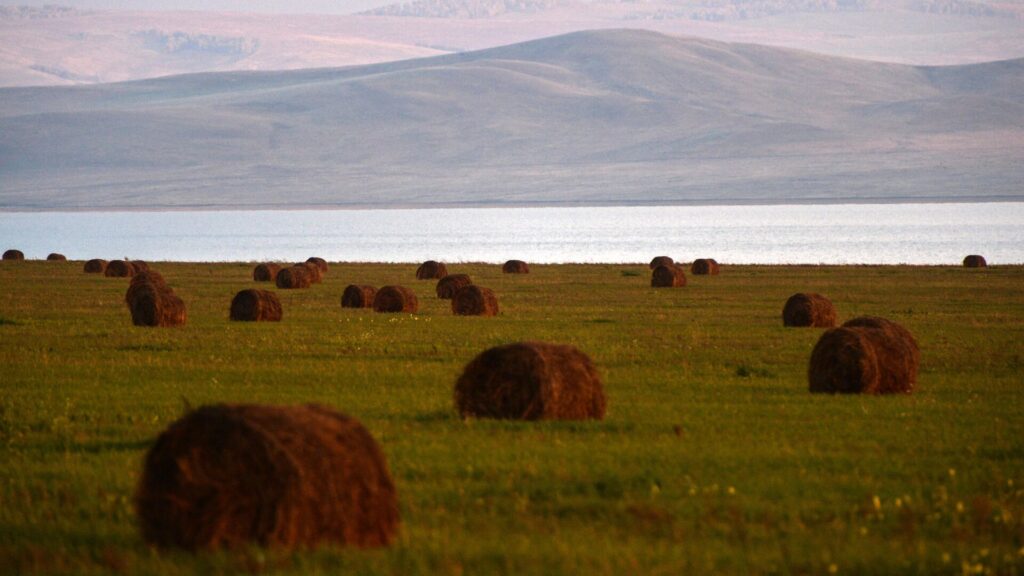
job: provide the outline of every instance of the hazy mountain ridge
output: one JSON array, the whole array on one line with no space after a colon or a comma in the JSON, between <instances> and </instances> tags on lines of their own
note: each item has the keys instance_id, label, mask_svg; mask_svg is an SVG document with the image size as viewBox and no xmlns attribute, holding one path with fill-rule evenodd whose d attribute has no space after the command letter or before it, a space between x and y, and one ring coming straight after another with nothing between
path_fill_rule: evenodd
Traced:
<instances>
[{"instance_id":1,"label":"hazy mountain ridge","mask_svg":"<svg viewBox=\"0 0 1024 576\"><path fill-rule=\"evenodd\" d=\"M402 3L371 10L361 13L367 15L430 18L486 18L511 13L532 13L569 5L572 0L419 0L414 2Z\"/></svg>"},{"instance_id":2,"label":"hazy mountain ridge","mask_svg":"<svg viewBox=\"0 0 1024 576\"><path fill-rule=\"evenodd\" d=\"M768 47L676 38L637 30L578 33L476 52L364 67L271 73L212 73L79 88L0 89L0 164L8 168L7 183L0 192L2 207L347 206L837 201L846 200L1021 198L1024 194L1024 60L955 67L919 67L865 62Z\"/></svg>"}]
</instances>

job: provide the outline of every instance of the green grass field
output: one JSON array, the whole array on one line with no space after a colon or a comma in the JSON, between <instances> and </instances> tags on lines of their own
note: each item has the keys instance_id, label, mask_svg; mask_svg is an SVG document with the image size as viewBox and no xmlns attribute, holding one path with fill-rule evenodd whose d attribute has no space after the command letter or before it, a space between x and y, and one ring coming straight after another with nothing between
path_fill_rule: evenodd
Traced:
<instances>
[{"instance_id":1,"label":"green grass field","mask_svg":"<svg viewBox=\"0 0 1024 576\"><path fill-rule=\"evenodd\" d=\"M333 264L323 283L308 290L280 291L285 318L279 323L231 323L226 318L231 297L251 283L251 264L154 264L188 305L189 323L181 329L133 328L123 298L128 281L83 274L79 262L2 262L0 277L0 573L177 574L215 573L557 574L1024 574L1024 268L725 266L719 277L692 277L686 288L653 290L646 265L532 265L530 275L502 275L498 265L450 265L496 291L503 311L497 318L454 317L434 293L434 281L415 281L413 265ZM360 418L383 446L399 491L403 524L399 541L387 550L364 551L327 547L295 554L256 548L206 554L156 551L143 544L135 528L131 499L148 443L189 406L215 402L323 403ZM573 343L593 357L604 377L609 416L601 423L462 421L453 410L452 387L464 364L486 347L526 339ZM923 351L917 392L899 397L832 397L807 393L806 364L821 329L783 329L780 314L786 298L796 291L819 291L835 301L841 321L863 314L886 316L911 329ZM416 289L419 315L383 315L340 308L341 291L348 283L402 284Z\"/></svg>"}]
</instances>

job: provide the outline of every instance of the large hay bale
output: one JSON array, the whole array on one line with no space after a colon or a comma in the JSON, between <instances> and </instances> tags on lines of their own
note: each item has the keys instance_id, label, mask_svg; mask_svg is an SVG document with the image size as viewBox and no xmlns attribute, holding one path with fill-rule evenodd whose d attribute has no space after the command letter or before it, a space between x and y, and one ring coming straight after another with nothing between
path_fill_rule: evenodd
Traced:
<instances>
[{"instance_id":1,"label":"large hay bale","mask_svg":"<svg viewBox=\"0 0 1024 576\"><path fill-rule=\"evenodd\" d=\"M984 257L980 255L969 255L964 258L963 263L963 267L974 268L987 267L987 263Z\"/></svg>"},{"instance_id":2,"label":"large hay bale","mask_svg":"<svg viewBox=\"0 0 1024 576\"><path fill-rule=\"evenodd\" d=\"M687 281L684 270L681 266L675 265L667 266L663 265L655 268L652 273L651 286L656 288L663 287L682 287L686 286Z\"/></svg>"},{"instance_id":3,"label":"large hay bale","mask_svg":"<svg viewBox=\"0 0 1024 576\"><path fill-rule=\"evenodd\" d=\"M653 258L649 264L649 267L652 271L660 266L671 266L675 265L673 258L666 256L658 256Z\"/></svg>"},{"instance_id":4,"label":"large hay bale","mask_svg":"<svg viewBox=\"0 0 1024 576\"><path fill-rule=\"evenodd\" d=\"M519 260L507 260L502 267L502 272L508 274L525 274L529 273L529 267L526 262Z\"/></svg>"},{"instance_id":5,"label":"large hay bale","mask_svg":"<svg viewBox=\"0 0 1024 576\"><path fill-rule=\"evenodd\" d=\"M491 348L480 354L469 363L456 383L454 394L456 408L462 417L472 417L529 420L564 420L603 419L606 411L606 401L600 376L589 357L573 346L536 342L523 342Z\"/></svg>"},{"instance_id":6,"label":"large hay bale","mask_svg":"<svg viewBox=\"0 0 1024 576\"><path fill-rule=\"evenodd\" d=\"M453 314L458 315L493 316L497 315L499 311L497 298L491 289L475 285L468 285L457 291L452 299L452 308Z\"/></svg>"},{"instance_id":7,"label":"large hay bale","mask_svg":"<svg viewBox=\"0 0 1024 576\"><path fill-rule=\"evenodd\" d=\"M314 284L318 283L322 283L323 273L317 264L310 262L301 262L293 265L293 267L304 267L309 273L310 282Z\"/></svg>"},{"instance_id":8,"label":"large hay bale","mask_svg":"<svg viewBox=\"0 0 1024 576\"><path fill-rule=\"evenodd\" d=\"M691 266L691 272L695 275L718 275L720 271L719 265L715 259L709 258L695 259Z\"/></svg>"},{"instance_id":9,"label":"large hay bale","mask_svg":"<svg viewBox=\"0 0 1024 576\"><path fill-rule=\"evenodd\" d=\"M145 279L129 286L129 290L126 294L126 301L130 311L133 324L137 326L158 327L172 327L184 325L188 319L184 302L165 284L159 274L150 271L139 274Z\"/></svg>"},{"instance_id":10,"label":"large hay bale","mask_svg":"<svg viewBox=\"0 0 1024 576\"><path fill-rule=\"evenodd\" d=\"M147 271L150 269L148 265L145 261L137 260L131 260L130 262L132 266L134 273L136 274L140 272Z\"/></svg>"},{"instance_id":11,"label":"large hay bale","mask_svg":"<svg viewBox=\"0 0 1024 576\"><path fill-rule=\"evenodd\" d=\"M809 390L816 393L853 393L876 394L911 393L915 387L920 355L916 342L905 328L885 319L866 317L852 320L840 327L827 330L823 333L811 354L808 371Z\"/></svg>"},{"instance_id":12,"label":"large hay bale","mask_svg":"<svg viewBox=\"0 0 1024 576\"><path fill-rule=\"evenodd\" d=\"M418 300L413 291L403 286L384 286L376 293L373 303L373 308L376 312L385 313L416 313L418 310Z\"/></svg>"},{"instance_id":13,"label":"large hay bale","mask_svg":"<svg viewBox=\"0 0 1024 576\"><path fill-rule=\"evenodd\" d=\"M328 265L326 261L322 258L316 257L311 257L306 260L306 262L316 265L320 272L321 276L327 273L328 269Z\"/></svg>"},{"instance_id":14,"label":"large hay bale","mask_svg":"<svg viewBox=\"0 0 1024 576\"><path fill-rule=\"evenodd\" d=\"M68 261L65 255L58 253L49 253L46 258L47 261Z\"/></svg>"},{"instance_id":15,"label":"large hay bale","mask_svg":"<svg viewBox=\"0 0 1024 576\"><path fill-rule=\"evenodd\" d=\"M795 293L787 300L782 311L783 326L796 327L820 327L827 328L836 326L837 313L833 304L827 297L817 293Z\"/></svg>"},{"instance_id":16,"label":"large hay bale","mask_svg":"<svg viewBox=\"0 0 1024 576\"><path fill-rule=\"evenodd\" d=\"M21 261L25 259L23 252L19 250L13 249L9 249L4 252L2 256L2 260Z\"/></svg>"},{"instance_id":17,"label":"large hay bale","mask_svg":"<svg viewBox=\"0 0 1024 576\"><path fill-rule=\"evenodd\" d=\"M313 284L308 266L291 266L293 267L283 268L276 274L275 283L278 288L287 289L297 289L308 288Z\"/></svg>"},{"instance_id":18,"label":"large hay bale","mask_svg":"<svg viewBox=\"0 0 1024 576\"><path fill-rule=\"evenodd\" d=\"M341 298L341 306L344 308L367 308L372 307L377 291L375 287L368 285L349 285L345 289Z\"/></svg>"},{"instance_id":19,"label":"large hay bale","mask_svg":"<svg viewBox=\"0 0 1024 576\"><path fill-rule=\"evenodd\" d=\"M107 265L107 261L100 259L91 259L86 261L84 265L84 273L104 273L106 269Z\"/></svg>"},{"instance_id":20,"label":"large hay bale","mask_svg":"<svg viewBox=\"0 0 1024 576\"><path fill-rule=\"evenodd\" d=\"M229 316L231 321L271 321L276 322L282 320L282 308L280 300L274 292L256 289L246 289L237 293L231 302Z\"/></svg>"},{"instance_id":21,"label":"large hay bale","mask_svg":"<svg viewBox=\"0 0 1024 576\"><path fill-rule=\"evenodd\" d=\"M419 266L416 272L416 278L421 280L426 279L440 279L444 277L448 274L445 264L431 260L423 263Z\"/></svg>"},{"instance_id":22,"label":"large hay bale","mask_svg":"<svg viewBox=\"0 0 1024 576\"><path fill-rule=\"evenodd\" d=\"M220 404L197 408L170 425L148 450L133 501L143 540L163 548L175 547L193 551L253 545L284 549L309 548L322 543L369 548L389 545L397 535L400 522L397 495L384 455L374 438L358 420L318 405L288 407Z\"/></svg>"},{"instance_id":23,"label":"large hay bale","mask_svg":"<svg viewBox=\"0 0 1024 576\"><path fill-rule=\"evenodd\" d=\"M107 277L130 277L134 275L135 270L131 262L123 260L116 260L108 263L104 271L104 275Z\"/></svg>"},{"instance_id":24,"label":"large hay bale","mask_svg":"<svg viewBox=\"0 0 1024 576\"><path fill-rule=\"evenodd\" d=\"M132 277L125 295L125 302L130 306L139 291L149 283L161 290L170 291L163 276L158 272L154 270L149 270L136 274Z\"/></svg>"},{"instance_id":25,"label":"large hay bale","mask_svg":"<svg viewBox=\"0 0 1024 576\"><path fill-rule=\"evenodd\" d=\"M259 263L253 270L253 280L259 282L275 282L278 273L281 269L281 266L275 263Z\"/></svg>"},{"instance_id":26,"label":"large hay bale","mask_svg":"<svg viewBox=\"0 0 1024 576\"><path fill-rule=\"evenodd\" d=\"M436 289L437 297L441 299L452 299L458 290L473 283L470 277L465 274L452 274L440 279L437 284Z\"/></svg>"}]
</instances>

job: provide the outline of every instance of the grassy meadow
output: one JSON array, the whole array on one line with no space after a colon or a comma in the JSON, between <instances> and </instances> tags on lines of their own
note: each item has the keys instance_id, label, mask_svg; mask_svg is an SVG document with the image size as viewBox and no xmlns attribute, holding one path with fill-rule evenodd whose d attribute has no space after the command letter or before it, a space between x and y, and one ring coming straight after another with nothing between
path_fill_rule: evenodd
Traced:
<instances>
[{"instance_id":1,"label":"grassy meadow","mask_svg":"<svg viewBox=\"0 0 1024 576\"><path fill-rule=\"evenodd\" d=\"M170 329L133 328L123 299L127 281L82 273L82 262L0 262L0 574L185 574L285 573L292 574L1024 574L1024 267L724 266L718 277L693 277L686 288L651 290L647 265L533 265L529 275L502 275L498 265L449 265L496 291L502 310L497 318L454 317L434 293L435 282L414 280L415 265L333 263L323 283L307 290L279 291L285 311L282 323L232 323L227 320L229 301L238 290L251 287L251 264L153 263L188 305L188 326ZM158 433L190 407L212 402L321 403L358 417L382 444L398 488L403 522L400 539L390 549L367 551L328 547L292 553L254 548L196 555L150 549L137 535L131 501L145 450ZM604 421L529 423L459 419L453 408L452 387L463 366L486 347L526 339L576 344L594 359L604 377L609 414ZM841 321L863 314L886 316L907 326L921 343L922 363L916 393L897 397L833 397L807 393L806 362L821 330L782 328L781 308L796 291L819 291L834 300ZM402 284L415 289L421 305L417 315L385 315L340 308L340 294L349 283Z\"/></svg>"}]
</instances>

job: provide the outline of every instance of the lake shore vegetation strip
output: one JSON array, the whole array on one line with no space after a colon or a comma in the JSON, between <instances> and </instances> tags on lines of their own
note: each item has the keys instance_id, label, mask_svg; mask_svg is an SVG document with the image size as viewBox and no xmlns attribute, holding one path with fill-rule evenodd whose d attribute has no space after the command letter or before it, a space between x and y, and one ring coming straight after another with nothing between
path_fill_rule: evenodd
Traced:
<instances>
[{"instance_id":1,"label":"lake shore vegetation strip","mask_svg":"<svg viewBox=\"0 0 1024 576\"><path fill-rule=\"evenodd\" d=\"M679 290L651 289L648 265L530 265L530 275L503 274L500 265L451 265L451 273L466 273L500 297L500 313L492 318L459 317L435 293L436 281L415 280L416 265L332 263L322 282L304 290L275 290L285 313L281 322L230 322L229 307L238 290L268 287L252 281L253 263L197 264L150 262L188 307L188 324L173 328L134 327L124 300L128 280L83 273L83 262L18 261L0 263L0 564L15 574L371 573L390 574L766 573L1017 574L1024 572L1024 389L1024 266L731 266L724 261L719 276L695 276ZM399 497L401 532L390 548L372 551L326 547L291 553L247 547L218 553L156 552L141 541L131 500L141 473L143 455L159 433L191 407L220 402L289 405L316 403L350 414L364 423L387 455ZM593 358L604 382L608 410L603 422L519 422L460 419L454 406L453 387L467 362L489 347L527 340L572 344ZM921 363L914 394L880 397L809 394L808 358L823 329L783 327L781 312L787 298L800 291L823 293L834 303L840 323L860 315L886 316L910 329L921 347ZM417 314L383 314L340 307L340 296L348 284L408 286L421 302Z\"/></svg>"}]
</instances>

